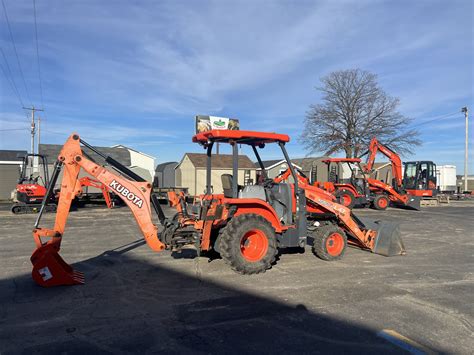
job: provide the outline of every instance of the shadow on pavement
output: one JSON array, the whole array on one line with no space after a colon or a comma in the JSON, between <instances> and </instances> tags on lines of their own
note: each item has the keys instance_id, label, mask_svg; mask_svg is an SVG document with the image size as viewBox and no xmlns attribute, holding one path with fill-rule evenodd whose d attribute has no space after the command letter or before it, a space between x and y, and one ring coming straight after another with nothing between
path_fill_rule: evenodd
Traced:
<instances>
[{"instance_id":1,"label":"shadow on pavement","mask_svg":"<svg viewBox=\"0 0 474 355\"><path fill-rule=\"evenodd\" d=\"M156 266L127 255L127 252L144 244L142 239L128 245L106 252L99 256L78 263L73 266L86 274L86 285L45 288L35 286L29 274L0 281L0 351L2 355L13 353L63 353L74 354L95 353L155 352L178 353L198 352L205 353L344 353L404 353L401 349L376 336L375 331L361 326L308 311L303 304L293 306L207 281L163 266Z\"/></svg>"}]
</instances>

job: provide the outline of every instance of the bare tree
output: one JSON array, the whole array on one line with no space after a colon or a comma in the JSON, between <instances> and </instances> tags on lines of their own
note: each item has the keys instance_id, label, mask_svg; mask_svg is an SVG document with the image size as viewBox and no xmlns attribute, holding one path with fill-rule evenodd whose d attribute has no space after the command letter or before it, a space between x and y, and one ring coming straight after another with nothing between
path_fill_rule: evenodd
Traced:
<instances>
[{"instance_id":1,"label":"bare tree","mask_svg":"<svg viewBox=\"0 0 474 355\"><path fill-rule=\"evenodd\" d=\"M327 155L331 155L339 151L344 151L348 158L357 157L366 150L370 141L374 136L383 143L388 145L402 155L412 153L412 149L421 143L416 130L411 130L408 126L411 120L397 111L400 99L389 96L378 86L376 74L358 69L353 69L333 72L321 79L322 86L318 88L323 94L321 104L311 105L306 117L304 130L300 138L301 142L310 153L323 152Z\"/></svg>"}]
</instances>

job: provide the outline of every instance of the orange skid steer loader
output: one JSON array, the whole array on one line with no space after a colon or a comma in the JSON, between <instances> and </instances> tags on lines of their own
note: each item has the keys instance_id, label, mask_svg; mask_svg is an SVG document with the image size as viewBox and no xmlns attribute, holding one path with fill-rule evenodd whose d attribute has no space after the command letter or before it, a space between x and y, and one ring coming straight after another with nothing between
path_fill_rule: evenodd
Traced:
<instances>
[{"instance_id":1,"label":"orange skid steer loader","mask_svg":"<svg viewBox=\"0 0 474 355\"><path fill-rule=\"evenodd\" d=\"M55 224L52 229L39 228L43 207L39 214L32 233L37 247L31 258L33 266L32 277L41 286L84 284L84 275L76 271L59 256L61 240L64 234L71 201L75 194L79 170L83 169L114 192L129 206L149 247L158 252L166 249L177 251L186 246L197 246L198 252L215 250L233 270L242 274L252 274L264 272L274 264L279 249L290 247L304 247L308 240L312 240L313 252L323 260L336 260L342 257L348 243L369 251L387 256L404 254L405 250L397 226L391 224L371 223L369 228L352 214L349 209L334 202L333 198L317 188L305 188L300 185L295 170L291 170L295 183L277 183L267 177L258 150L271 143L278 144L288 165L292 167L284 145L290 140L287 135L281 134L231 130L213 130L195 135L192 140L204 147L207 152L206 192L189 207L182 195L170 194L171 201L178 211L174 218L166 218L149 183L112 158L102 154L74 134L69 137L58 157L50 186L54 186L60 170L64 168L63 177ZM224 193L214 193L211 185L212 167L212 148L215 143L231 144L233 153L233 175L225 174L221 176ZM250 145L262 167L263 177L256 185L238 186L238 145ZM120 174L115 174L87 158L82 151L81 144L97 153ZM153 207L163 228L161 233L153 222L151 211Z\"/></svg>"}]
</instances>

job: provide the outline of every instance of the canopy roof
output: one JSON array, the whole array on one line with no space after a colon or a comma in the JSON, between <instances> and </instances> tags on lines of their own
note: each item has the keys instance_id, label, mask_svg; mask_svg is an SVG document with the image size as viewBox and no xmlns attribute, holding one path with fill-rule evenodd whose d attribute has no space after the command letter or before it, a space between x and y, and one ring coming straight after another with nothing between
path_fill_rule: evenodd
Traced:
<instances>
[{"instance_id":1,"label":"canopy roof","mask_svg":"<svg viewBox=\"0 0 474 355\"><path fill-rule=\"evenodd\" d=\"M342 162L355 163L360 163L362 159L358 158L330 158L328 159L323 160L324 163L338 163Z\"/></svg>"},{"instance_id":2,"label":"canopy roof","mask_svg":"<svg viewBox=\"0 0 474 355\"><path fill-rule=\"evenodd\" d=\"M289 135L263 132L236 130L211 130L209 131L199 133L193 136L192 141L196 143L205 144L209 141L228 143L231 141L235 141L239 144L258 145L264 143L287 142L291 141Z\"/></svg>"}]
</instances>

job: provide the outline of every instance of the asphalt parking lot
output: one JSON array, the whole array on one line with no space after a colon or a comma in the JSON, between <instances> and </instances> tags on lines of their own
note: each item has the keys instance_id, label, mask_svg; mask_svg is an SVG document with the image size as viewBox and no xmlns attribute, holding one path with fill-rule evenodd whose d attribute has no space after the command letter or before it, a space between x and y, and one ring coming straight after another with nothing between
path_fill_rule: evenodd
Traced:
<instances>
[{"instance_id":1,"label":"asphalt parking lot","mask_svg":"<svg viewBox=\"0 0 474 355\"><path fill-rule=\"evenodd\" d=\"M168 251L158 254L147 248L128 209L84 209L71 213L61 252L64 259L86 275L86 285L42 289L33 283L29 258L34 248L31 232L36 215L11 215L8 211L0 210L0 354L70 353L112 353L161 352L174 353L197 352L205 353L240 352L279 353L299 352L308 353L417 353L426 352L471 354L474 347L473 333L474 257L474 201L459 201L447 206L425 208L420 212L392 209L388 211L356 210L356 215L399 222L407 252L406 256L388 258L350 248L342 261L329 263L316 258L308 248L305 253L294 252L284 253L276 265L264 274L249 276L236 275L220 260L173 258ZM54 217L50 214L44 218L42 226L50 226Z\"/></svg>"}]
</instances>

